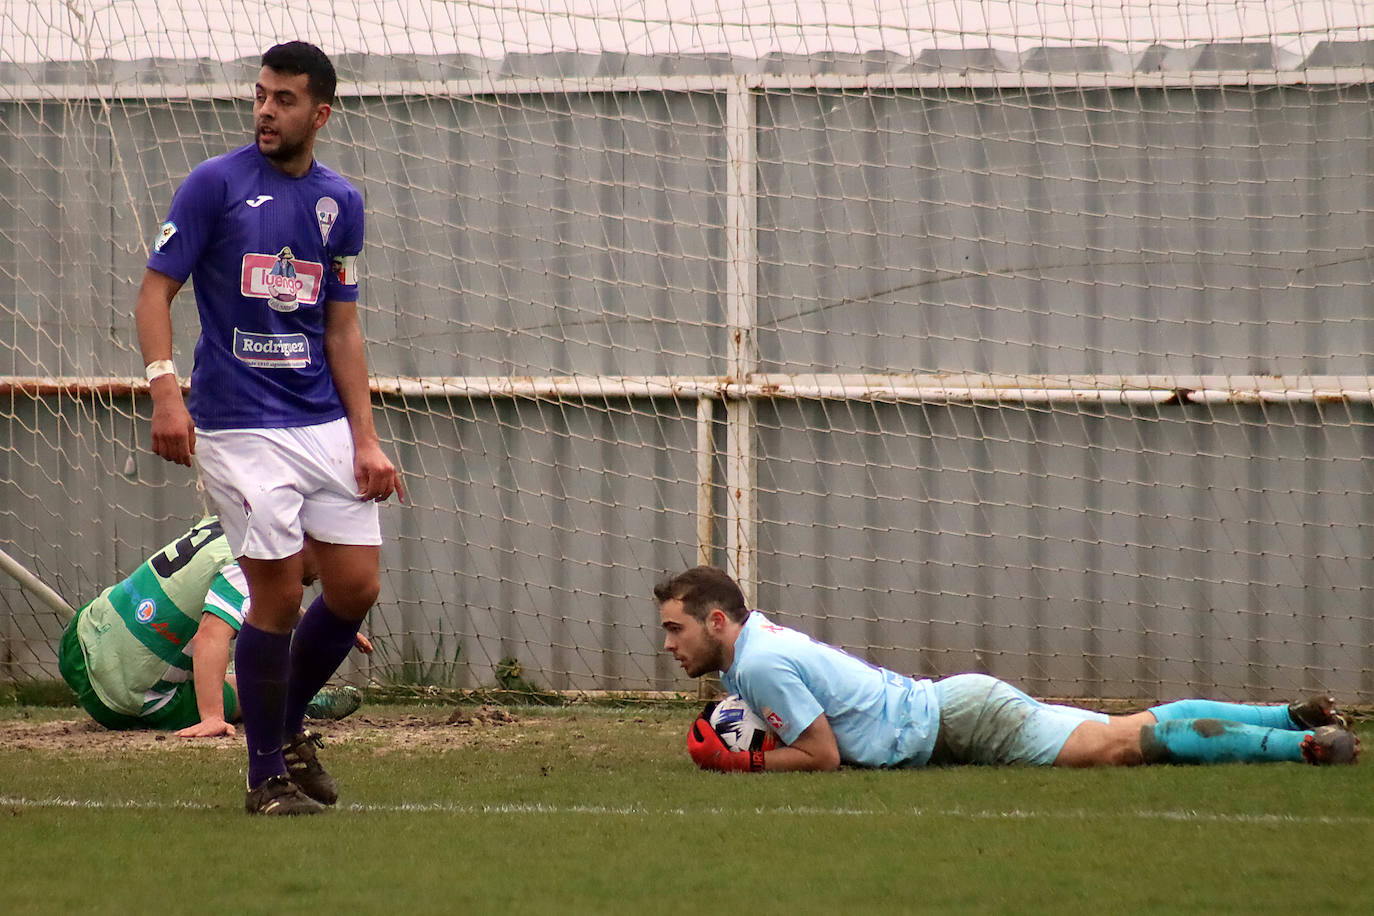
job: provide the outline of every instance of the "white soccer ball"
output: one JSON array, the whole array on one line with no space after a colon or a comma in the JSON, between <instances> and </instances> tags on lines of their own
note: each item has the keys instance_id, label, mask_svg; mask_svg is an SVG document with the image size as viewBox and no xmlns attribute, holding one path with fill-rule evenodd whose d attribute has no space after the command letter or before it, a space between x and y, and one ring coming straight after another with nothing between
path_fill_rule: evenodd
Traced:
<instances>
[{"instance_id":1,"label":"white soccer ball","mask_svg":"<svg viewBox=\"0 0 1374 916\"><path fill-rule=\"evenodd\" d=\"M712 711L708 720L727 748L733 751L767 751L777 747L777 738L766 722L739 697L732 695L718 702Z\"/></svg>"}]
</instances>

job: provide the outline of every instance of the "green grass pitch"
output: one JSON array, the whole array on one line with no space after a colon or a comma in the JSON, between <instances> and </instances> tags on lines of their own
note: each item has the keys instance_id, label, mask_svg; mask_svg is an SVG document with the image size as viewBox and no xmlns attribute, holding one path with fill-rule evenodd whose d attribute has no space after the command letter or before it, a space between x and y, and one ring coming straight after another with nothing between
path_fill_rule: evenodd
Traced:
<instances>
[{"instance_id":1,"label":"green grass pitch","mask_svg":"<svg viewBox=\"0 0 1374 916\"><path fill-rule=\"evenodd\" d=\"M1374 842L1374 761L1340 769L1286 765L1076 771L966 768L824 774L722 775L697 771L684 753L683 738L694 711L686 707L517 708L452 717L450 707L370 707L344 723L328 723L322 759L342 784L340 806L322 816L288 820L250 818L242 813L242 739L189 740L103 733L68 709L0 708L0 911L16 913L450 913L465 912L674 913L923 912L985 913L1369 912L1374 906L1369 862Z\"/></svg>"}]
</instances>

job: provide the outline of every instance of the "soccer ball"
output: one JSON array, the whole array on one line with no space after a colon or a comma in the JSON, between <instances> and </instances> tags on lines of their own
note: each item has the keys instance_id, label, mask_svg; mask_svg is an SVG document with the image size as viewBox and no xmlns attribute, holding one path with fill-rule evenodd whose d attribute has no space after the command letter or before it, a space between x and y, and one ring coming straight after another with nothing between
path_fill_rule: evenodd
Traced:
<instances>
[{"instance_id":1,"label":"soccer ball","mask_svg":"<svg viewBox=\"0 0 1374 916\"><path fill-rule=\"evenodd\" d=\"M709 716L709 723L721 738L726 747L733 751L768 751L778 746L776 737L765 721L745 703L741 697L732 695L716 703Z\"/></svg>"}]
</instances>

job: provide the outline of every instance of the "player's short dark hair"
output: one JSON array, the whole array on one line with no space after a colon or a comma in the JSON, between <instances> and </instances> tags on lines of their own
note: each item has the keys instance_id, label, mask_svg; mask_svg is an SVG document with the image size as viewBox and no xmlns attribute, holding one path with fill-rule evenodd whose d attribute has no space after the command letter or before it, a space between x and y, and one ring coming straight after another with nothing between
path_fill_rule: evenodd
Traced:
<instances>
[{"instance_id":1,"label":"player's short dark hair","mask_svg":"<svg viewBox=\"0 0 1374 916\"><path fill-rule=\"evenodd\" d=\"M306 74L307 78L307 88L313 98L318 102L333 104L337 85L336 70L328 57L318 46L302 41L290 41L273 46L264 53L260 65L290 75Z\"/></svg>"},{"instance_id":2,"label":"player's short dark hair","mask_svg":"<svg viewBox=\"0 0 1374 916\"><path fill-rule=\"evenodd\" d=\"M686 614L703 623L712 610L719 609L733 622L742 623L749 613L741 588L729 575L719 568L708 566L697 566L676 575L666 578L654 587L655 602L660 605L669 600L682 601Z\"/></svg>"}]
</instances>

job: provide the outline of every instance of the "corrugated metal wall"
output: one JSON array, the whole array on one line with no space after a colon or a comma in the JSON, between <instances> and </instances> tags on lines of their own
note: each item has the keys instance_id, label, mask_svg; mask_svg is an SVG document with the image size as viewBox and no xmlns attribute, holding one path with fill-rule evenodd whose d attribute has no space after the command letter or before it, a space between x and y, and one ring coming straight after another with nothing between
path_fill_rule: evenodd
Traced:
<instances>
[{"instance_id":1,"label":"corrugated metal wall","mask_svg":"<svg viewBox=\"0 0 1374 916\"><path fill-rule=\"evenodd\" d=\"M1373 375L1367 246L1374 199L1369 86L760 91L758 108L759 342L761 371ZM905 671L938 674L981 668L1045 695L1279 696L1317 685L1374 700L1371 537L1374 421L1367 406L994 407L776 400L759 405L760 605L823 638ZM711 91L589 92L346 99L318 155L364 188L370 217L363 298L372 365L378 376L725 375L724 96ZM497 660L514 656L547 687L633 689L687 686L663 654L648 591L659 574L695 562L695 402L666 399L389 400L379 420L409 478L410 505L385 509L387 581L371 627L388 638L386 661L420 668L456 662L454 684L489 684ZM226 101L0 102L0 373L132 377L140 367L130 315L147 243L188 167L248 139L247 106ZM0 407L1 545L75 602L85 601L198 511L189 476L146 453L148 402L50 397ZM58 625L6 583L0 601L10 674L50 674ZM189 364L195 311L185 295L177 312L179 354Z\"/></svg>"}]
</instances>

